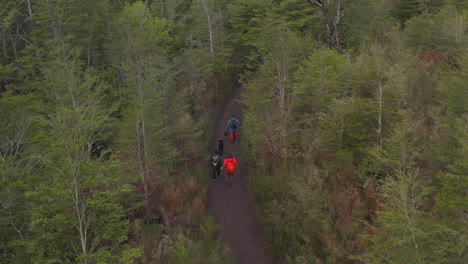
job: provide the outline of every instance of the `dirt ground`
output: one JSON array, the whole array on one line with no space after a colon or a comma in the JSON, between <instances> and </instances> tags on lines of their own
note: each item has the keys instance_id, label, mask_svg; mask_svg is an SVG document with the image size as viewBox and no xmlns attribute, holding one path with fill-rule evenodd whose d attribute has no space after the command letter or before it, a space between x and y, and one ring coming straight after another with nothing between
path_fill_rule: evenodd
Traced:
<instances>
[{"instance_id":1,"label":"dirt ground","mask_svg":"<svg viewBox=\"0 0 468 264\"><path fill-rule=\"evenodd\" d=\"M220 227L219 234L223 240L229 247L233 256L237 263L242 264L270 264L274 263L261 231L256 215L253 200L247 189L243 165L243 161L239 157L243 134L242 133L242 117L241 106L238 100L243 89L239 87L233 93L223 106L217 121L216 132L216 136L213 140L212 147L216 150L218 143L218 139L224 139L224 147L223 160L230 152L238 161L238 165L231 185L226 185L223 172L221 178L217 178L215 182L210 181L208 193L208 211L214 217L216 222ZM237 131L238 137L235 143L231 144L228 138L223 136L228 120L234 114L241 124Z\"/></svg>"}]
</instances>

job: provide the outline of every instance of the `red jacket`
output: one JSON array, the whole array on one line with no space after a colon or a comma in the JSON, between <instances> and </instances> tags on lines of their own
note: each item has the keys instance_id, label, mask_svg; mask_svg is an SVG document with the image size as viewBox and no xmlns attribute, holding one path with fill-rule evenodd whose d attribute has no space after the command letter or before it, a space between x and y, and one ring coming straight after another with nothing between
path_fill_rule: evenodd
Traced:
<instances>
[{"instance_id":1,"label":"red jacket","mask_svg":"<svg viewBox=\"0 0 468 264\"><path fill-rule=\"evenodd\" d=\"M225 168L225 172L229 174L235 173L236 167L238 163L236 159L234 158L226 158L223 163L223 167ZM230 168L229 163L231 163L232 161L232 168Z\"/></svg>"}]
</instances>

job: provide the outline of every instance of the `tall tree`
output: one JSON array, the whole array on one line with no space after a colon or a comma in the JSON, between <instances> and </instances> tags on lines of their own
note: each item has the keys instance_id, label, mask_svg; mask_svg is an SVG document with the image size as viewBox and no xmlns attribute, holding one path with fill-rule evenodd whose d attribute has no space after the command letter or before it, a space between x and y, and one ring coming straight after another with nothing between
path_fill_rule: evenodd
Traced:
<instances>
[{"instance_id":1,"label":"tall tree","mask_svg":"<svg viewBox=\"0 0 468 264\"><path fill-rule=\"evenodd\" d=\"M134 164L141 178L145 199L148 201L154 185L164 172L165 164L171 163L177 153L167 140L169 116L167 115L169 110L169 102L168 91L171 77L170 64L166 47L171 41L169 25L165 21L152 15L142 2L138 2L132 5L126 5L114 21L114 28L112 33L115 44L110 50L111 60L121 73L126 89L125 93L129 100L128 108L125 112L126 123L130 125L122 129L122 140L132 153Z\"/></svg>"},{"instance_id":2,"label":"tall tree","mask_svg":"<svg viewBox=\"0 0 468 264\"><path fill-rule=\"evenodd\" d=\"M227 27L232 29L232 40L230 44L233 46L234 63L242 63L249 68L254 68L258 62L258 56L255 52L256 48L257 37L263 29L263 20L266 15L273 5L273 0L253 0L255 1L247 0L233 1L229 6L231 14Z\"/></svg>"},{"instance_id":3,"label":"tall tree","mask_svg":"<svg viewBox=\"0 0 468 264\"><path fill-rule=\"evenodd\" d=\"M46 85L43 89L49 114L44 119L43 129L49 136L42 139L47 147L41 161L48 169L48 173L43 175L44 183L38 185L30 195L34 199L31 223L32 235L28 242L34 263L49 260L64 262L71 261L86 263L115 261L125 255L132 254L133 258L138 256L138 250L131 249L126 243L129 225L127 218L129 211L124 205L131 195L133 188L128 184L131 179L124 174L117 172L118 164L108 156L99 144L108 136L107 132L112 122L110 115L114 110L112 105L106 105L103 99L109 87L99 79L95 71L84 70L72 48L71 52L58 50L56 60L52 61L45 71ZM96 154L99 149L102 154ZM68 241L66 244L58 241ZM60 56L67 53L66 57Z\"/></svg>"},{"instance_id":4,"label":"tall tree","mask_svg":"<svg viewBox=\"0 0 468 264\"><path fill-rule=\"evenodd\" d=\"M39 122L40 117L39 115L40 103L34 95L16 95L11 92L2 93L0 100L0 133L3 135L0 140L0 213L1 232L0 239L0 253L4 262L24 261L28 261L27 253L24 252L30 232L28 227L30 222L31 199L27 197L27 193L33 190L33 186L38 182L38 175L42 172L38 157L31 152L32 139L40 129Z\"/></svg>"},{"instance_id":5,"label":"tall tree","mask_svg":"<svg viewBox=\"0 0 468 264\"><path fill-rule=\"evenodd\" d=\"M418 171L410 169L404 172L399 172L395 176L387 178L382 188L382 195L386 199L385 210L377 213L378 217L379 229L376 235L365 237L369 241L370 251L360 259L367 263L397 262L395 263L416 262L447 263L462 263L465 258L460 252L463 242L464 237L455 230L447 226L439 224L438 221L425 212L422 208L428 196L432 191Z\"/></svg>"},{"instance_id":6,"label":"tall tree","mask_svg":"<svg viewBox=\"0 0 468 264\"><path fill-rule=\"evenodd\" d=\"M216 57L223 55L226 38L226 35L224 31L226 17L225 14L225 5L223 1L211 0L197 0L193 2L191 9L191 16L197 27L193 27L192 32L196 33L195 38L200 38L203 43L207 43L208 48L212 63ZM202 29L198 29L199 25L204 25Z\"/></svg>"},{"instance_id":7,"label":"tall tree","mask_svg":"<svg viewBox=\"0 0 468 264\"><path fill-rule=\"evenodd\" d=\"M270 82L270 92L273 96L272 100L273 106L279 110L275 113L271 112L267 120L269 124L268 128L270 136L267 139L270 146L281 158L286 159L288 155L288 139L291 134L290 121L292 109L295 100L293 90L291 76L307 52L305 45L308 39L299 37L296 33L288 28L284 22L275 23L271 21L270 26L265 28L263 33L261 34L257 43L257 48L265 63L262 65L264 77Z\"/></svg>"}]
</instances>

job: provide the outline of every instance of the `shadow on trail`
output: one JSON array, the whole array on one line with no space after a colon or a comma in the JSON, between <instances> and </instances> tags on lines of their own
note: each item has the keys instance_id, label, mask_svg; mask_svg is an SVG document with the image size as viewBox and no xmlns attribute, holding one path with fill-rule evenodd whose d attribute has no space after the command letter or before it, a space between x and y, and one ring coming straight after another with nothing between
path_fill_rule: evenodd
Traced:
<instances>
[{"instance_id":1,"label":"shadow on trail","mask_svg":"<svg viewBox=\"0 0 468 264\"><path fill-rule=\"evenodd\" d=\"M217 139L224 139L224 147L223 160L230 152L238 160L239 164L234 175L232 185L226 186L223 171L221 178L218 178L215 182L211 182L208 190L208 211L214 217L216 222L220 227L219 233L224 241L229 247L233 256L237 263L242 264L270 264L274 263L263 237L256 215L252 198L248 191L246 186L243 162L240 158L240 145L243 137L242 130L243 123L242 119L241 106L238 101L243 88L240 87L235 90L230 98L226 102L221 110L222 112L218 118L216 128L216 135L211 145L213 149L217 148ZM238 130L238 137L234 145L223 135L228 121L232 114L242 123ZM209 177L211 180L211 173Z\"/></svg>"}]
</instances>

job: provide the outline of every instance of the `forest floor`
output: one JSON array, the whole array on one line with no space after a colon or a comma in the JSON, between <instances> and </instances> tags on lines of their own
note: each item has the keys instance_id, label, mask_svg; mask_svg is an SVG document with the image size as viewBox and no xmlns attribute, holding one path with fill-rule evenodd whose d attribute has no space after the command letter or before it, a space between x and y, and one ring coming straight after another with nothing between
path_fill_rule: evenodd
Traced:
<instances>
[{"instance_id":1,"label":"forest floor","mask_svg":"<svg viewBox=\"0 0 468 264\"><path fill-rule=\"evenodd\" d=\"M242 141L242 120L241 106L238 101L243 88L239 87L233 91L233 93L223 105L217 120L216 131L216 135L211 146L216 150L218 145L218 139L224 139L224 145L223 160L230 152L238 161L238 165L231 185L226 185L223 171L216 181L212 182L210 176L210 185L208 191L208 211L215 218L215 222L220 228L218 233L222 239L228 246L236 262L240 264L270 264L274 263L262 233L256 214L253 199L248 191L245 178L247 170L243 166L243 162L240 157L240 145ZM227 123L231 115L235 115L241 124L237 132L237 140L232 145L228 137L223 136Z\"/></svg>"}]
</instances>

